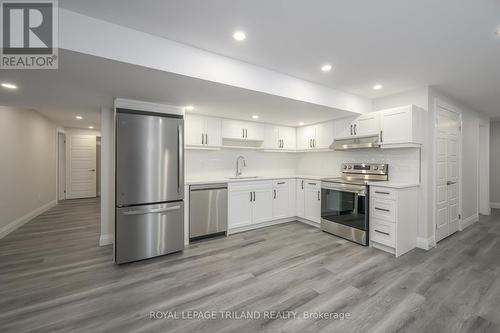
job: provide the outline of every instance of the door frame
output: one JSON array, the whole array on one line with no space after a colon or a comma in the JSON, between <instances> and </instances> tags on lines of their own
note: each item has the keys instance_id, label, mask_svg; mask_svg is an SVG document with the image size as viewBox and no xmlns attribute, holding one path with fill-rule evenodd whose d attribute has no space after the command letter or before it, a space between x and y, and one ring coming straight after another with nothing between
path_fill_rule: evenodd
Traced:
<instances>
[{"instance_id":1,"label":"door frame","mask_svg":"<svg viewBox=\"0 0 500 333\"><path fill-rule=\"evenodd\" d=\"M61 194L59 190L61 173L62 172L62 178L64 181L64 190L63 196L65 201L66 197L66 163L67 165L66 158L66 140L67 132L60 128L57 128L56 133L56 200L57 202L61 201L60 196ZM60 146L59 137L61 133L64 137L64 144L63 151L64 153L62 161L60 161L61 157L59 153L60 151ZM62 170L60 168L60 162L64 163L64 169Z\"/></svg>"},{"instance_id":2,"label":"door frame","mask_svg":"<svg viewBox=\"0 0 500 333\"><path fill-rule=\"evenodd\" d=\"M463 225L462 200L463 197L462 190L463 185L462 168L462 157L463 153L462 149L463 145L463 122L461 110L445 102L438 98L434 98L434 102L433 129L434 133L433 152L433 176L432 183L433 187L432 191L433 195L433 200L432 204L433 208L433 235L434 243L437 244L436 234L437 226L437 218L436 220L437 207L436 203L437 193L436 189L437 185L436 179L437 173L437 147L438 125L438 109L439 107L458 115L460 127L458 144L459 142L458 153L459 151L458 163L459 173L458 177L460 181L459 188L459 224L458 231L463 231Z\"/></svg>"},{"instance_id":3,"label":"door frame","mask_svg":"<svg viewBox=\"0 0 500 333\"><path fill-rule=\"evenodd\" d=\"M490 132L490 124L482 119L479 119L478 124L478 163L477 167L478 173L478 203L477 205L479 214L487 215L491 215L490 194L490 138L489 140ZM486 134L486 142L483 143L482 136ZM486 169L484 173L482 171L484 167ZM482 204L486 206L482 210ZM481 159L485 156L485 160ZM483 198L483 201L480 199Z\"/></svg>"}]
</instances>

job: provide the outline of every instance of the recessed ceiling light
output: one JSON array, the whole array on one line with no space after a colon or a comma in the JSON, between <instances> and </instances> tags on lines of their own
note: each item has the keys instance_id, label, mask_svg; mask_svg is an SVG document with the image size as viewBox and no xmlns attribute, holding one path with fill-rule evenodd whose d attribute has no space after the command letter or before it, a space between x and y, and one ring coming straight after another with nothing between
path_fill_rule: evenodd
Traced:
<instances>
[{"instance_id":1,"label":"recessed ceiling light","mask_svg":"<svg viewBox=\"0 0 500 333\"><path fill-rule=\"evenodd\" d=\"M11 83L2 83L1 86L8 89L16 89L19 88L15 85Z\"/></svg>"},{"instance_id":2,"label":"recessed ceiling light","mask_svg":"<svg viewBox=\"0 0 500 333\"><path fill-rule=\"evenodd\" d=\"M75 118L79 120L82 120L83 118L83 117L79 115L78 114Z\"/></svg>"},{"instance_id":3,"label":"recessed ceiling light","mask_svg":"<svg viewBox=\"0 0 500 333\"><path fill-rule=\"evenodd\" d=\"M233 38L237 41L242 41L246 39L246 35L244 31L235 31L233 34Z\"/></svg>"},{"instance_id":4,"label":"recessed ceiling light","mask_svg":"<svg viewBox=\"0 0 500 333\"><path fill-rule=\"evenodd\" d=\"M377 84L373 86L374 91L375 90L379 90L383 88L383 85L379 84Z\"/></svg>"},{"instance_id":5,"label":"recessed ceiling light","mask_svg":"<svg viewBox=\"0 0 500 333\"><path fill-rule=\"evenodd\" d=\"M189 105L184 108L188 111L193 111L194 110L194 106L190 105Z\"/></svg>"},{"instance_id":6,"label":"recessed ceiling light","mask_svg":"<svg viewBox=\"0 0 500 333\"><path fill-rule=\"evenodd\" d=\"M332 67L330 64L324 64L321 68L321 69L323 72L327 72L331 71Z\"/></svg>"},{"instance_id":7,"label":"recessed ceiling light","mask_svg":"<svg viewBox=\"0 0 500 333\"><path fill-rule=\"evenodd\" d=\"M304 122L299 122L299 126L303 126L304 124Z\"/></svg>"},{"instance_id":8,"label":"recessed ceiling light","mask_svg":"<svg viewBox=\"0 0 500 333\"><path fill-rule=\"evenodd\" d=\"M252 115L252 118L255 119L259 119L259 116L257 115Z\"/></svg>"},{"instance_id":9,"label":"recessed ceiling light","mask_svg":"<svg viewBox=\"0 0 500 333\"><path fill-rule=\"evenodd\" d=\"M90 129L94 129L94 127L92 126L87 127Z\"/></svg>"}]
</instances>

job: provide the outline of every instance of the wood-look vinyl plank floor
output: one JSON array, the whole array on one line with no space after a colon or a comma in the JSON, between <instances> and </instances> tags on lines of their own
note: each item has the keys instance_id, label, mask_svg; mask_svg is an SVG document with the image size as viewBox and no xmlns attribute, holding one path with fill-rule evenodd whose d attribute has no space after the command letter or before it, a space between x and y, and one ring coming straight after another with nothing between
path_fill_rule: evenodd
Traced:
<instances>
[{"instance_id":1,"label":"wood-look vinyl plank floor","mask_svg":"<svg viewBox=\"0 0 500 333\"><path fill-rule=\"evenodd\" d=\"M112 263L112 246L99 247L99 201L95 199L66 200L49 211L39 216L0 241L0 332L302 332L500 332L500 212L495 210L491 216L481 218L479 223L440 242L436 248L426 252L416 249L398 259L375 249L362 247L298 222L293 222L192 244L182 252L125 265L118 266ZM295 311L299 317L284 319L238 319L150 320L150 311L194 311L232 311L236 312ZM305 312L350 313L349 320L304 319Z\"/></svg>"}]
</instances>

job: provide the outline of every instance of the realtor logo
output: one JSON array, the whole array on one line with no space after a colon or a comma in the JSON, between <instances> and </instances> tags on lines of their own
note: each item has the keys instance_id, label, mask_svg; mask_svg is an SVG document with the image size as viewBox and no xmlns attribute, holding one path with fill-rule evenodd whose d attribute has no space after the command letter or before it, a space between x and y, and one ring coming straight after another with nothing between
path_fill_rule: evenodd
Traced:
<instances>
[{"instance_id":1,"label":"realtor logo","mask_svg":"<svg viewBox=\"0 0 500 333\"><path fill-rule=\"evenodd\" d=\"M14 1L1 1L1 37L0 68L5 69L58 69L58 25L57 0L51 0L39 1L35 0L29 1Z\"/></svg>"}]
</instances>

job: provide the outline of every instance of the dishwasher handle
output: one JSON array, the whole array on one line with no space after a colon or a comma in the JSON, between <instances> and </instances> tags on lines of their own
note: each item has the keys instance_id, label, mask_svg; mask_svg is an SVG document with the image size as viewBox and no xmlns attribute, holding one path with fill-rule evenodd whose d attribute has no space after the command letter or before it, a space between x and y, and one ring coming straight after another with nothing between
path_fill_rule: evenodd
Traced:
<instances>
[{"instance_id":1,"label":"dishwasher handle","mask_svg":"<svg viewBox=\"0 0 500 333\"><path fill-rule=\"evenodd\" d=\"M206 184L202 185L191 185L190 187L190 191L212 190L225 189L227 189L227 184Z\"/></svg>"}]
</instances>

